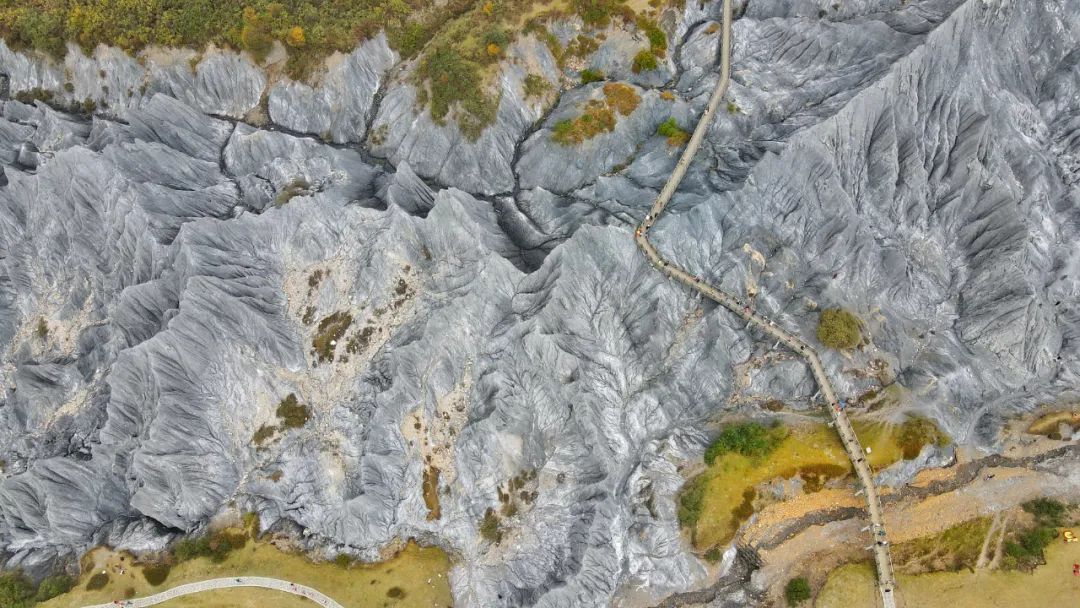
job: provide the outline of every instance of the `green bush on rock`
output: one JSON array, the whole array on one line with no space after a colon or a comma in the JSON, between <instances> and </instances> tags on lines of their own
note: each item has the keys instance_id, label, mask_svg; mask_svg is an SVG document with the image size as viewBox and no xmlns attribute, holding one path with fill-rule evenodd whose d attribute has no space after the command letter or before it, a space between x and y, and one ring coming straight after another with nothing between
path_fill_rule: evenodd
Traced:
<instances>
[{"instance_id":1,"label":"green bush on rock","mask_svg":"<svg viewBox=\"0 0 1080 608\"><path fill-rule=\"evenodd\" d=\"M846 310L838 308L832 308L821 311L817 333L817 338L824 345L831 348L842 350L853 349L862 342L861 323L857 316Z\"/></svg>"}]
</instances>

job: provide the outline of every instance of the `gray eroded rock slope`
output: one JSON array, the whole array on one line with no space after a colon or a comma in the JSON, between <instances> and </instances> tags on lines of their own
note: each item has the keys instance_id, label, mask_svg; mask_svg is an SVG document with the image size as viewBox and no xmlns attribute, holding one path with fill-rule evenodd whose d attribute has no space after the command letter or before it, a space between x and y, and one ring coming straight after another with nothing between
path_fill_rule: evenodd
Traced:
<instances>
[{"instance_id":1,"label":"gray eroded rock slope","mask_svg":"<svg viewBox=\"0 0 1080 608\"><path fill-rule=\"evenodd\" d=\"M718 3L692 3L671 27L677 44L662 71L636 79L619 61L626 40L616 35L589 62L634 81L644 100L613 132L574 149L551 143L551 126L597 94L595 84L537 101L522 94L525 67L554 79L559 71L545 46L528 37L516 44L497 84L503 93L497 121L475 142L417 112L406 65L379 38L338 59L320 86L272 82L244 56L208 51L192 73L186 53L156 54L140 63L108 48L55 65L0 47L0 70L10 75L12 92L42 87L55 91L59 104L93 97L101 110L92 118L5 100L0 121L0 376L5 391L0 406L0 556L37 574L96 542L153 550L174 533L197 530L230 503L259 511L266 526L287 520L305 529L311 546L373 559L394 538L413 536L447 547L460 557L451 578L459 606L601 606L630 593L658 597L706 583L706 569L679 540L674 503L682 460L700 456L709 417L734 409L753 414L770 398L807 410L813 390L804 369L780 355L736 383L734 366L761 361L768 351L727 314L662 280L638 255L630 236L676 159L655 127L670 116L689 127L716 80ZM820 307L845 305L866 319L873 343L853 355L826 357L839 389L852 398L883 381L903 386L895 413L916 409L939 420L958 440L991 449L1003 416L1070 395L1080 372L1080 189L1080 0L846 0L838 9L810 0L753 0L736 21L731 112L722 112L656 236L665 254L734 292L748 295L783 324L811 337ZM496 546L479 537L477 524L510 479L527 471L524 500ZM277 433L257 449L251 439L290 392L312 409L307 426ZM428 461L442 470L442 519L428 522L420 485ZM312 347L320 325L351 319L326 361Z\"/></svg>"}]
</instances>

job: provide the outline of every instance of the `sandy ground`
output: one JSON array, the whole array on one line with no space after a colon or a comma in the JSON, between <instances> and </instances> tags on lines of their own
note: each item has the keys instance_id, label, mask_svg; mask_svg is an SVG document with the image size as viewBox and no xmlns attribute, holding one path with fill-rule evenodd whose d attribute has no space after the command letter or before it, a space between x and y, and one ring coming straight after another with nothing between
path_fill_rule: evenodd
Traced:
<instances>
[{"instance_id":1,"label":"sandy ground","mask_svg":"<svg viewBox=\"0 0 1080 608\"><path fill-rule=\"evenodd\" d=\"M1080 606L1080 576L1072 575L1072 564L1080 562L1080 543L1067 544L1056 541L1046 549L1047 564L1037 568L1031 573L995 571L968 571L926 574L915 576L900 576L898 582L903 608L1063 608ZM877 603L874 572L870 564L852 564L841 568L831 575L814 604L814 608L873 608Z\"/></svg>"},{"instance_id":2,"label":"sandy ground","mask_svg":"<svg viewBox=\"0 0 1080 608\"><path fill-rule=\"evenodd\" d=\"M814 525L815 514L861 506L860 498L845 490L828 490L771 506L759 513L755 521L743 530L742 538L755 546L772 548L760 551L765 564L755 575L755 583L771 590L770 596L779 602L781 586L793 576L804 575L819 584L823 583L828 572L843 563L871 559L864 547L868 542L864 529L868 522L861 513L858 517ZM1038 497L1051 496L1070 502L1080 502L1080 475L1056 472L1048 467L985 467L968 483L947 492L922 498L909 496L885 504L884 511L891 542L896 543L939 533L952 526L980 516L993 516ZM929 471L912 486L925 488L931 481L948 481L959 468L954 467ZM1062 442L1040 442L1022 445L1024 455L1032 456L1063 446ZM804 523L790 538L785 539L794 519L801 519ZM966 585L972 581L941 583L949 588ZM983 606L960 600L948 606ZM907 607L931 604L908 602ZM982 571L981 576L998 575ZM1049 603L1044 605L1070 605Z\"/></svg>"}]
</instances>

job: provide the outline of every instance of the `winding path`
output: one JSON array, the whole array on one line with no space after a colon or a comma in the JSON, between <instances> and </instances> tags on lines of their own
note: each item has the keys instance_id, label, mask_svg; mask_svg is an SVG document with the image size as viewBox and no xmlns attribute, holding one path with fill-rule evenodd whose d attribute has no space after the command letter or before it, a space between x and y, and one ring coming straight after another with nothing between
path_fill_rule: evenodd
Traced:
<instances>
[{"instance_id":1,"label":"winding path","mask_svg":"<svg viewBox=\"0 0 1080 608\"><path fill-rule=\"evenodd\" d=\"M871 532L880 593L885 608L896 608L895 578L879 498L873 482L872 472L865 460L864 451L843 409L815 349L792 333L782 328L738 298L704 282L699 278L673 265L662 257L648 239L648 232L665 209L684 176L692 159L697 152L727 90L730 80L732 0L724 0L721 51L721 76L705 110L671 175L649 212L635 231L635 241L650 262L669 277L703 294L775 338L806 359L825 399L837 430L866 496L871 525Z\"/></svg>"},{"instance_id":2,"label":"winding path","mask_svg":"<svg viewBox=\"0 0 1080 608\"><path fill-rule=\"evenodd\" d=\"M119 606L127 608L139 608L159 604L178 597L215 590L242 587L255 587L269 589L304 597L326 608L343 608L345 607L313 588L274 578L245 576L239 577L210 579L177 586L157 594L140 598L114 601L109 603L87 606L83 608L115 608Z\"/></svg>"}]
</instances>

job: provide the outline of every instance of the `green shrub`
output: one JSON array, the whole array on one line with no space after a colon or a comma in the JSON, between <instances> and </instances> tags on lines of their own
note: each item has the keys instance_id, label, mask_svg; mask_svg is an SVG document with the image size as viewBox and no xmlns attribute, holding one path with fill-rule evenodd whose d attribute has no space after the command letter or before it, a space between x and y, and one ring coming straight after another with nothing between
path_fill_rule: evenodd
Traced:
<instances>
[{"instance_id":1,"label":"green shrub","mask_svg":"<svg viewBox=\"0 0 1080 608\"><path fill-rule=\"evenodd\" d=\"M164 561L157 563L142 565L142 572L145 579L150 586L158 586L166 581L171 570L171 565Z\"/></svg>"},{"instance_id":2,"label":"green shrub","mask_svg":"<svg viewBox=\"0 0 1080 608\"><path fill-rule=\"evenodd\" d=\"M173 554L178 562L204 557L209 558L211 562L218 563L224 561L231 551L242 548L246 545L248 537L245 533L227 531L217 531L200 537L180 539L173 549Z\"/></svg>"},{"instance_id":3,"label":"green shrub","mask_svg":"<svg viewBox=\"0 0 1080 608\"><path fill-rule=\"evenodd\" d=\"M110 579L107 573L99 572L91 576L85 587L88 590L99 590L104 588L108 584Z\"/></svg>"},{"instance_id":4,"label":"green shrub","mask_svg":"<svg viewBox=\"0 0 1080 608\"><path fill-rule=\"evenodd\" d=\"M74 585L74 580L70 577L64 574L57 574L45 578L39 583L35 597L35 602L43 602L68 592Z\"/></svg>"},{"instance_id":5,"label":"green shrub","mask_svg":"<svg viewBox=\"0 0 1080 608\"><path fill-rule=\"evenodd\" d=\"M852 349L859 345L862 340L860 320L849 311L837 308L832 308L821 311L817 333L817 338L824 345L828 347L843 350Z\"/></svg>"},{"instance_id":6,"label":"green shrub","mask_svg":"<svg viewBox=\"0 0 1080 608\"><path fill-rule=\"evenodd\" d=\"M261 446L275 435L278 430L276 426L262 425L257 429L253 435L252 442L257 446Z\"/></svg>"},{"instance_id":7,"label":"green shrub","mask_svg":"<svg viewBox=\"0 0 1080 608\"><path fill-rule=\"evenodd\" d=\"M1048 498L1040 498L1024 503L1022 506L1023 510L1035 516L1036 520L1044 525L1056 527L1061 527L1065 525L1065 516L1067 509L1064 504L1056 500Z\"/></svg>"},{"instance_id":8,"label":"green shrub","mask_svg":"<svg viewBox=\"0 0 1080 608\"><path fill-rule=\"evenodd\" d=\"M15 608L28 608L32 606L35 594L33 582L20 572L0 574L0 606Z\"/></svg>"},{"instance_id":9,"label":"green shrub","mask_svg":"<svg viewBox=\"0 0 1080 608\"><path fill-rule=\"evenodd\" d=\"M553 140L563 145L579 144L603 132L609 132L613 130L616 123L614 111L607 103L592 99L587 105L582 115L574 119L566 119L558 121L553 127Z\"/></svg>"},{"instance_id":10,"label":"green shrub","mask_svg":"<svg viewBox=\"0 0 1080 608\"><path fill-rule=\"evenodd\" d=\"M646 35L650 43L650 49L654 54L663 57L667 49L667 39L665 34L659 27L656 22L645 18L641 18L637 20L637 25Z\"/></svg>"},{"instance_id":11,"label":"green shrub","mask_svg":"<svg viewBox=\"0 0 1080 608\"><path fill-rule=\"evenodd\" d=\"M261 522L259 514L256 512L245 512L242 517L242 524L244 529L248 531L252 539L256 539L258 537L261 527Z\"/></svg>"},{"instance_id":12,"label":"green shrub","mask_svg":"<svg viewBox=\"0 0 1080 608\"><path fill-rule=\"evenodd\" d=\"M689 138L689 134L678 126L674 118L669 118L658 126L657 130L657 134L666 137L668 145L674 147L685 145Z\"/></svg>"},{"instance_id":13,"label":"green shrub","mask_svg":"<svg viewBox=\"0 0 1080 608\"><path fill-rule=\"evenodd\" d=\"M699 475L686 483L679 495L677 513L679 524L684 527L693 527L699 521L704 504L706 486L704 477Z\"/></svg>"},{"instance_id":14,"label":"green shrub","mask_svg":"<svg viewBox=\"0 0 1080 608\"><path fill-rule=\"evenodd\" d=\"M1028 570L1045 563L1044 549L1058 537L1058 527L1065 525L1066 506L1054 499L1042 498L1024 503L1022 507L1026 512L1034 516L1035 521L1033 525L1011 534L1011 538L1005 542L1004 549L1007 558L1005 562L1006 567Z\"/></svg>"},{"instance_id":15,"label":"green shrub","mask_svg":"<svg viewBox=\"0 0 1080 608\"><path fill-rule=\"evenodd\" d=\"M756 422L744 422L726 425L722 430L720 434L705 451L704 458L707 464L712 465L719 456L731 452L737 453L747 457L755 458L764 457L776 449L786 436L786 430L781 426L777 425L766 427Z\"/></svg>"},{"instance_id":16,"label":"green shrub","mask_svg":"<svg viewBox=\"0 0 1080 608\"><path fill-rule=\"evenodd\" d=\"M392 599L401 599L405 597L406 593L401 587L395 586L387 590L386 596Z\"/></svg>"},{"instance_id":17,"label":"green shrub","mask_svg":"<svg viewBox=\"0 0 1080 608\"><path fill-rule=\"evenodd\" d=\"M704 553L704 557L706 561L713 563L717 563L721 561L723 556L723 552L720 546L713 546Z\"/></svg>"},{"instance_id":18,"label":"green shrub","mask_svg":"<svg viewBox=\"0 0 1080 608\"><path fill-rule=\"evenodd\" d=\"M785 598L789 606L795 606L811 598L812 594L808 580L803 577L798 577L790 580L785 587Z\"/></svg>"},{"instance_id":19,"label":"green shrub","mask_svg":"<svg viewBox=\"0 0 1080 608\"><path fill-rule=\"evenodd\" d=\"M640 73L644 71L651 71L657 69L659 65L656 57L652 51L647 49L643 49L636 54L633 60L632 67L632 71L635 73Z\"/></svg>"},{"instance_id":20,"label":"green shrub","mask_svg":"<svg viewBox=\"0 0 1080 608\"><path fill-rule=\"evenodd\" d=\"M244 49L250 52L257 63L261 63L271 51L274 41L271 22L274 16L266 12L261 13L252 7L245 7L242 12L242 26L240 39Z\"/></svg>"},{"instance_id":21,"label":"green shrub","mask_svg":"<svg viewBox=\"0 0 1080 608\"><path fill-rule=\"evenodd\" d=\"M299 428L304 426L310 418L310 412L307 406L299 403L294 393L291 393L280 402L276 412L277 417L282 420L282 426L285 428Z\"/></svg>"},{"instance_id":22,"label":"green shrub","mask_svg":"<svg viewBox=\"0 0 1080 608\"><path fill-rule=\"evenodd\" d=\"M544 96L552 86L541 76L536 74L528 74L525 78L523 84L524 91L526 98L538 98Z\"/></svg>"},{"instance_id":23,"label":"green shrub","mask_svg":"<svg viewBox=\"0 0 1080 608\"><path fill-rule=\"evenodd\" d=\"M617 10L620 3L619 0L573 0L572 5L574 11L583 21L587 26L599 28L604 28L609 25L611 17Z\"/></svg>"},{"instance_id":24,"label":"green shrub","mask_svg":"<svg viewBox=\"0 0 1080 608\"><path fill-rule=\"evenodd\" d=\"M479 530L481 537L488 541L496 544L500 542L502 538L502 532L498 516L492 508L488 508L479 526Z\"/></svg>"},{"instance_id":25,"label":"green shrub","mask_svg":"<svg viewBox=\"0 0 1080 608\"><path fill-rule=\"evenodd\" d=\"M494 122L499 102L485 95L480 65L476 62L466 58L450 44L443 44L425 53L416 72L419 84L427 86L427 103L433 120L438 124L444 124L451 109L455 108L459 110L456 116L458 124L464 134L474 141L486 126Z\"/></svg>"},{"instance_id":26,"label":"green shrub","mask_svg":"<svg viewBox=\"0 0 1080 608\"><path fill-rule=\"evenodd\" d=\"M563 54L568 57L584 58L596 51L599 47L599 43L596 38L581 33L569 42Z\"/></svg>"},{"instance_id":27,"label":"green shrub","mask_svg":"<svg viewBox=\"0 0 1080 608\"><path fill-rule=\"evenodd\" d=\"M209 550L208 539L204 537L186 538L179 540L173 548L173 554L178 562L188 561L208 554Z\"/></svg>"},{"instance_id":28,"label":"green shrub","mask_svg":"<svg viewBox=\"0 0 1080 608\"><path fill-rule=\"evenodd\" d=\"M598 70L590 68L583 69L580 74L581 82L583 85L604 80L605 76L604 73Z\"/></svg>"},{"instance_id":29,"label":"green shrub","mask_svg":"<svg viewBox=\"0 0 1080 608\"><path fill-rule=\"evenodd\" d=\"M1016 535L1015 540L1006 541L1005 546L1005 553L1017 560L1022 568L1028 568L1045 563L1043 550L1057 537L1057 531L1052 528L1037 526Z\"/></svg>"},{"instance_id":30,"label":"green shrub","mask_svg":"<svg viewBox=\"0 0 1080 608\"><path fill-rule=\"evenodd\" d=\"M42 103L49 104L53 101L54 96L52 92L41 88L37 87L30 89L17 92L13 96L15 100L25 104L32 104L36 101L41 101Z\"/></svg>"},{"instance_id":31,"label":"green shrub","mask_svg":"<svg viewBox=\"0 0 1080 608\"><path fill-rule=\"evenodd\" d=\"M337 345L341 341L353 320L352 314L344 311L337 311L322 319L317 328L317 332L313 338L312 343L313 351L319 362L333 361Z\"/></svg>"}]
</instances>

